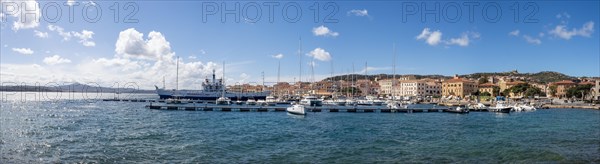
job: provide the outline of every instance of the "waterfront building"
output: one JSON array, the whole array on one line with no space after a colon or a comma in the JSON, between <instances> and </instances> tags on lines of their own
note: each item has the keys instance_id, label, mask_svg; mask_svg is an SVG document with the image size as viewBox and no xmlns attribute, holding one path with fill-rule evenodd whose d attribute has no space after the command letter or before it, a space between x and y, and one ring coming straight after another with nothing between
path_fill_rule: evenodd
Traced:
<instances>
[{"instance_id":1,"label":"waterfront building","mask_svg":"<svg viewBox=\"0 0 600 164\"><path fill-rule=\"evenodd\" d=\"M493 88L497 86L498 85L496 85L492 83L486 83L482 84L479 84L479 88L478 89L481 95L481 93L486 93L484 92L490 93L492 97L494 97L498 95L498 93L494 92Z\"/></svg>"},{"instance_id":2,"label":"waterfront building","mask_svg":"<svg viewBox=\"0 0 600 164\"><path fill-rule=\"evenodd\" d=\"M440 80L428 79L422 79L423 83L425 84L424 89L424 91L422 95L427 96L441 96L442 92L442 84Z\"/></svg>"},{"instance_id":3,"label":"waterfront building","mask_svg":"<svg viewBox=\"0 0 600 164\"><path fill-rule=\"evenodd\" d=\"M478 87L474 81L461 78L459 78L456 74L453 79L446 80L442 82L442 96L446 97L449 96L454 96L464 98L465 96L469 96L474 93L476 92Z\"/></svg>"},{"instance_id":4,"label":"waterfront building","mask_svg":"<svg viewBox=\"0 0 600 164\"><path fill-rule=\"evenodd\" d=\"M596 101L600 100L600 79L598 79L595 81L595 85L592 92L591 93L593 97L593 100L597 100Z\"/></svg>"},{"instance_id":5,"label":"waterfront building","mask_svg":"<svg viewBox=\"0 0 600 164\"><path fill-rule=\"evenodd\" d=\"M552 96L559 98L566 98L566 91L570 88L577 85L578 84L570 80L562 80L564 81L555 82L550 84L550 86L556 86L556 93Z\"/></svg>"}]
</instances>

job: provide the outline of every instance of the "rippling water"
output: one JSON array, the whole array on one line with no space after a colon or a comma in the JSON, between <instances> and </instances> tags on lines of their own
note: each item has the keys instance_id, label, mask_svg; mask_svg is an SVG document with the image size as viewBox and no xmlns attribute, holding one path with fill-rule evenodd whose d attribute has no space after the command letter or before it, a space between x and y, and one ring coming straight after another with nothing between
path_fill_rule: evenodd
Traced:
<instances>
[{"instance_id":1,"label":"rippling water","mask_svg":"<svg viewBox=\"0 0 600 164\"><path fill-rule=\"evenodd\" d=\"M583 162L600 163L600 110L557 109L541 110L530 112L504 114L472 112L466 115L443 113L310 113L304 117L289 115L284 112L244 112L167 111L144 109L145 103L89 101L85 100L59 100L57 101L3 102L0 111L0 163L51 163L58 162L71 163L75 162L126 163L139 162L182 163L285 163L296 162L341 163L392 162L412 163L417 162L440 163L480 163Z\"/></svg>"}]
</instances>

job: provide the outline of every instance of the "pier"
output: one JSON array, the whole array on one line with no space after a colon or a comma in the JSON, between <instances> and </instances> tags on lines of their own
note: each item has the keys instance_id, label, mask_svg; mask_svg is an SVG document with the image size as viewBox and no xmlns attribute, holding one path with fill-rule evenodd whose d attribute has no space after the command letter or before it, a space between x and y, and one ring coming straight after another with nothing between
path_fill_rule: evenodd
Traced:
<instances>
[{"instance_id":1,"label":"pier","mask_svg":"<svg viewBox=\"0 0 600 164\"><path fill-rule=\"evenodd\" d=\"M269 106L247 105L225 105L203 104L164 104L154 104L146 105L145 107L150 109L163 110L176 110L199 111L210 111L233 112L285 112L287 107L288 106ZM384 106L307 106L305 108L307 112L336 112L359 113L411 113L434 112L443 112L447 108L419 108L397 109L389 109Z\"/></svg>"}]
</instances>

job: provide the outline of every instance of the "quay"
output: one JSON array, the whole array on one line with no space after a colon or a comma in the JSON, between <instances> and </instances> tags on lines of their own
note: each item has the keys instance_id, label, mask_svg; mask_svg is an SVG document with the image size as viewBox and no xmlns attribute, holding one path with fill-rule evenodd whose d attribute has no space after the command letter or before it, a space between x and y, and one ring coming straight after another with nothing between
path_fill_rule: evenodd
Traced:
<instances>
[{"instance_id":1,"label":"quay","mask_svg":"<svg viewBox=\"0 0 600 164\"><path fill-rule=\"evenodd\" d=\"M233 112L285 112L287 107L288 106L269 106L247 105L225 105L203 104L151 104L144 106L149 109L164 110L176 110L199 111L210 111ZM389 109L384 106L312 106L308 106L304 108L309 112L337 112L360 113L411 113L434 112L444 112L447 108L419 108L397 109Z\"/></svg>"}]
</instances>

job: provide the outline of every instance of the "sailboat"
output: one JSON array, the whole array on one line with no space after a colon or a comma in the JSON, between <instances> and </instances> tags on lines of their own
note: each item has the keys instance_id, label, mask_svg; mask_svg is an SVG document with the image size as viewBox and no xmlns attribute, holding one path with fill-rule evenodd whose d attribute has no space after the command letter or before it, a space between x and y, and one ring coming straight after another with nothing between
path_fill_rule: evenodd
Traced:
<instances>
[{"instance_id":1,"label":"sailboat","mask_svg":"<svg viewBox=\"0 0 600 164\"><path fill-rule=\"evenodd\" d=\"M305 106L301 104L291 104L293 105L287 108L286 107L286 111L291 114L304 115L306 114L305 110ZM300 84L302 80L301 77L302 71L301 67L302 63L301 44L301 38L299 41L299 47L298 54L300 58L300 74L299 78ZM300 87L301 89L301 84Z\"/></svg>"},{"instance_id":2,"label":"sailboat","mask_svg":"<svg viewBox=\"0 0 600 164\"><path fill-rule=\"evenodd\" d=\"M395 92L396 72L396 52L395 43L393 46L393 73L392 88L391 95L392 99L386 103L387 108L392 109L396 109L407 108L407 106L405 106L399 103L395 100L395 95L394 97Z\"/></svg>"},{"instance_id":3,"label":"sailboat","mask_svg":"<svg viewBox=\"0 0 600 164\"><path fill-rule=\"evenodd\" d=\"M221 97L220 97L216 100L216 104L219 105L229 105L231 104L231 100L227 97L225 97L225 85L226 87L224 79L225 79L224 73L225 71L225 65L223 62L223 77L221 81L222 83L222 92Z\"/></svg>"}]
</instances>

